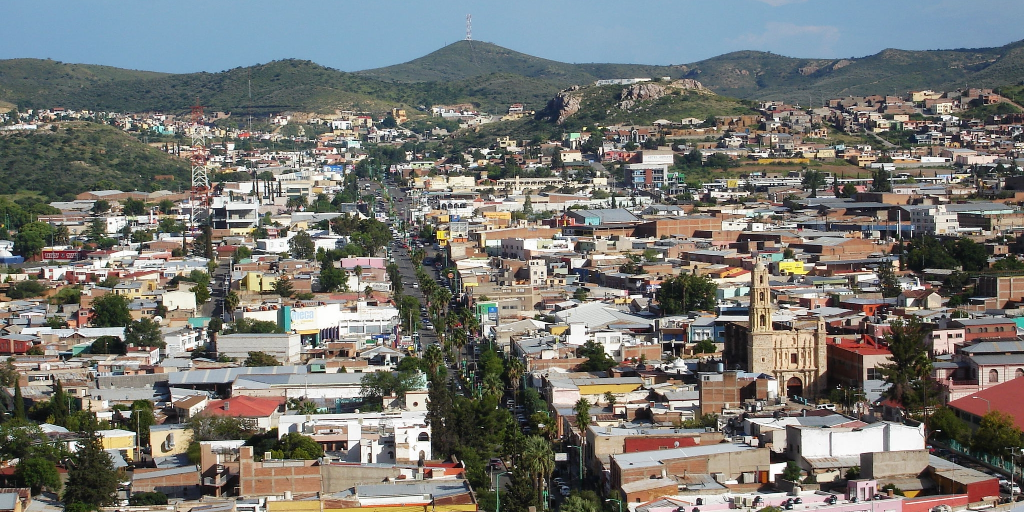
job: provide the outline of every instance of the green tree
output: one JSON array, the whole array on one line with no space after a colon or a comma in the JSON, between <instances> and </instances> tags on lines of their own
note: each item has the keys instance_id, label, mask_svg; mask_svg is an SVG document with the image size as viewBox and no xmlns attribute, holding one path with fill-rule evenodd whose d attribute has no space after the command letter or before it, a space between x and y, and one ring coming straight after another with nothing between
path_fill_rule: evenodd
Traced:
<instances>
[{"instance_id":1,"label":"green tree","mask_svg":"<svg viewBox=\"0 0 1024 512\"><path fill-rule=\"evenodd\" d=\"M951 439L963 442L967 440L969 432L969 428L965 422L956 416L956 413L947 407L939 407L929 416L928 421L929 434L944 439Z\"/></svg>"},{"instance_id":2,"label":"green tree","mask_svg":"<svg viewBox=\"0 0 1024 512\"><path fill-rule=\"evenodd\" d=\"M40 297L47 288L37 280L29 279L30 280L20 281L11 285L7 293L7 296L12 299L18 300L26 298Z\"/></svg>"},{"instance_id":3,"label":"green tree","mask_svg":"<svg viewBox=\"0 0 1024 512\"><path fill-rule=\"evenodd\" d=\"M237 292L232 291L227 294L224 302L226 311L231 312L235 311L238 307L240 305L241 299Z\"/></svg>"},{"instance_id":4,"label":"green tree","mask_svg":"<svg viewBox=\"0 0 1024 512\"><path fill-rule=\"evenodd\" d=\"M62 484L60 476L53 461L43 457L35 456L20 460L16 467L14 474L15 478L21 485L29 487L33 495L37 495L41 493L43 489L48 489L56 492L60 491Z\"/></svg>"},{"instance_id":5,"label":"green tree","mask_svg":"<svg viewBox=\"0 0 1024 512\"><path fill-rule=\"evenodd\" d=\"M580 371L589 372L608 372L617 365L616 361L606 354L603 345L590 340L576 350L578 358L587 358L587 361L580 365Z\"/></svg>"},{"instance_id":6,"label":"green tree","mask_svg":"<svg viewBox=\"0 0 1024 512\"><path fill-rule=\"evenodd\" d=\"M269 321L256 320L249 318L243 318L234 322L231 332L234 333L284 333L283 329L275 322Z\"/></svg>"},{"instance_id":7,"label":"green tree","mask_svg":"<svg viewBox=\"0 0 1024 512\"><path fill-rule=\"evenodd\" d=\"M135 492L129 497L129 506L153 506L168 505L168 499L167 495L158 491L153 492Z\"/></svg>"},{"instance_id":8,"label":"green tree","mask_svg":"<svg viewBox=\"0 0 1024 512\"><path fill-rule=\"evenodd\" d=\"M574 405L575 420L577 428L582 432L586 432L586 426L589 425L591 419L590 414L591 403L586 398L580 398Z\"/></svg>"},{"instance_id":9,"label":"green tree","mask_svg":"<svg viewBox=\"0 0 1024 512\"><path fill-rule=\"evenodd\" d=\"M144 201L131 198L127 198L122 208L124 215L131 216L135 216L142 215L146 210Z\"/></svg>"},{"instance_id":10,"label":"green tree","mask_svg":"<svg viewBox=\"0 0 1024 512\"><path fill-rule=\"evenodd\" d=\"M1011 448L1021 447L1021 432L1015 425L1013 417L1006 413L998 410L991 410L982 417L978 428L972 437L971 444L973 448L992 454L1000 454Z\"/></svg>"},{"instance_id":11,"label":"green tree","mask_svg":"<svg viewBox=\"0 0 1024 512\"><path fill-rule=\"evenodd\" d=\"M48 223L38 222L30 222L20 227L17 234L14 238L14 253L29 259L39 254L44 247L48 244L52 232L52 228Z\"/></svg>"},{"instance_id":12,"label":"green tree","mask_svg":"<svg viewBox=\"0 0 1024 512\"><path fill-rule=\"evenodd\" d=\"M798 482L801 478L802 474L802 470L796 462L792 461L788 461L786 467L781 475L783 479L788 480L794 482Z\"/></svg>"},{"instance_id":13,"label":"green tree","mask_svg":"<svg viewBox=\"0 0 1024 512\"><path fill-rule=\"evenodd\" d=\"M247 358L243 361L243 366L251 367L281 366L281 363L273 356L261 351L250 351Z\"/></svg>"},{"instance_id":14,"label":"green tree","mask_svg":"<svg viewBox=\"0 0 1024 512\"><path fill-rule=\"evenodd\" d=\"M289 240L289 251L291 256L298 259L308 260L313 258L316 253L315 243L310 235L304 231L300 231Z\"/></svg>"},{"instance_id":15,"label":"green tree","mask_svg":"<svg viewBox=\"0 0 1024 512\"><path fill-rule=\"evenodd\" d=\"M238 246L235 250L231 256L236 264L242 260L251 258L252 254L252 250L246 246Z\"/></svg>"},{"instance_id":16,"label":"green tree","mask_svg":"<svg viewBox=\"0 0 1024 512\"><path fill-rule=\"evenodd\" d=\"M16 420L25 420L26 418L24 400L19 382L15 382L15 392L13 398L13 418Z\"/></svg>"},{"instance_id":17,"label":"green tree","mask_svg":"<svg viewBox=\"0 0 1024 512\"><path fill-rule=\"evenodd\" d=\"M703 339L696 344L694 348L694 353L699 354L714 353L718 351L716 344L712 340L708 339Z\"/></svg>"},{"instance_id":18,"label":"green tree","mask_svg":"<svg viewBox=\"0 0 1024 512\"><path fill-rule=\"evenodd\" d=\"M992 270L1001 271L1013 271L1024 270L1024 260L1019 259L1014 255L1009 255L998 260L991 266Z\"/></svg>"},{"instance_id":19,"label":"green tree","mask_svg":"<svg viewBox=\"0 0 1024 512\"><path fill-rule=\"evenodd\" d=\"M294 293L294 288L289 278L283 277L274 282L273 287L274 292L280 296L286 298L292 296Z\"/></svg>"},{"instance_id":20,"label":"green tree","mask_svg":"<svg viewBox=\"0 0 1024 512\"><path fill-rule=\"evenodd\" d=\"M272 451L276 459L280 451L280 458L289 459L314 460L322 457L324 453L321 445L316 442L313 438L294 432L285 435L279 440L277 445Z\"/></svg>"},{"instance_id":21,"label":"green tree","mask_svg":"<svg viewBox=\"0 0 1024 512\"><path fill-rule=\"evenodd\" d=\"M162 199L158 204L158 208L160 213L166 215L172 212L175 207L175 203L169 199Z\"/></svg>"},{"instance_id":22,"label":"green tree","mask_svg":"<svg viewBox=\"0 0 1024 512\"><path fill-rule=\"evenodd\" d=\"M717 302L717 285L706 276L702 277L687 273L676 276L664 282L656 294L656 298L664 314L673 315L695 310L705 311L714 309Z\"/></svg>"},{"instance_id":23,"label":"green tree","mask_svg":"<svg viewBox=\"0 0 1024 512\"><path fill-rule=\"evenodd\" d=\"M319 277L319 281L320 289L325 292L334 292L347 288L347 275L345 271L339 268L335 267L333 261L328 258L321 265L321 269Z\"/></svg>"},{"instance_id":24,"label":"green tree","mask_svg":"<svg viewBox=\"0 0 1024 512\"><path fill-rule=\"evenodd\" d=\"M889 363L880 364L879 367L884 381L890 385L885 394L897 403L907 405L907 399L913 400L913 387L930 373L931 363L924 341L924 329L918 317L913 316L908 319L896 319L890 322L890 332L885 335L883 339L887 344L892 355Z\"/></svg>"},{"instance_id":25,"label":"green tree","mask_svg":"<svg viewBox=\"0 0 1024 512\"><path fill-rule=\"evenodd\" d=\"M92 508L113 505L115 502L117 487L119 479L113 465L111 457L104 450L97 432L95 418L92 417L79 433L78 450L73 457L73 462L68 471L68 480L63 499L65 506L80 504Z\"/></svg>"},{"instance_id":26,"label":"green tree","mask_svg":"<svg viewBox=\"0 0 1024 512\"><path fill-rule=\"evenodd\" d=\"M137 321L133 321L125 328L125 343L141 347L152 347L165 348L166 344L163 339L163 335L157 322L149 318L143 318Z\"/></svg>"},{"instance_id":27,"label":"green tree","mask_svg":"<svg viewBox=\"0 0 1024 512\"><path fill-rule=\"evenodd\" d=\"M877 272L880 286L882 291L883 297L890 298L899 296L902 292L902 288L896 275L893 265L887 262L883 262L879 264Z\"/></svg>"},{"instance_id":28,"label":"green tree","mask_svg":"<svg viewBox=\"0 0 1024 512\"><path fill-rule=\"evenodd\" d=\"M578 494L572 494L564 499L560 508L560 512L600 512L600 508L596 506L593 501L585 499Z\"/></svg>"},{"instance_id":29,"label":"green tree","mask_svg":"<svg viewBox=\"0 0 1024 512\"><path fill-rule=\"evenodd\" d=\"M810 198L817 198L817 190L825 185L825 175L820 171L812 169L808 169L804 173L802 180L803 189L810 192Z\"/></svg>"},{"instance_id":30,"label":"green tree","mask_svg":"<svg viewBox=\"0 0 1024 512\"><path fill-rule=\"evenodd\" d=\"M589 291L586 287L582 286L578 286L573 294L573 298L581 302L586 301Z\"/></svg>"},{"instance_id":31,"label":"green tree","mask_svg":"<svg viewBox=\"0 0 1024 512\"><path fill-rule=\"evenodd\" d=\"M889 171L882 169L877 169L872 172L872 192L892 193L891 173Z\"/></svg>"},{"instance_id":32,"label":"green tree","mask_svg":"<svg viewBox=\"0 0 1024 512\"><path fill-rule=\"evenodd\" d=\"M95 327L127 327L132 321L130 311L128 307L129 303L126 297L112 293L108 293L93 300L92 305L93 312L92 325Z\"/></svg>"},{"instance_id":33,"label":"green tree","mask_svg":"<svg viewBox=\"0 0 1024 512\"><path fill-rule=\"evenodd\" d=\"M505 497L502 502L502 509L506 512L528 512L530 508L536 505L537 490L535 487L530 474L522 468L517 466L513 469L509 483L506 488Z\"/></svg>"},{"instance_id":34,"label":"green tree","mask_svg":"<svg viewBox=\"0 0 1024 512\"><path fill-rule=\"evenodd\" d=\"M99 336L92 344L89 351L92 354L125 354L127 350L127 344L120 338L113 336Z\"/></svg>"},{"instance_id":35,"label":"green tree","mask_svg":"<svg viewBox=\"0 0 1024 512\"><path fill-rule=\"evenodd\" d=\"M546 488L545 483L554 469L554 454L548 441L538 436L528 436L523 444L522 453L520 459L520 463L531 476L535 483L537 491L537 502L543 502L543 496L542 491Z\"/></svg>"},{"instance_id":36,"label":"green tree","mask_svg":"<svg viewBox=\"0 0 1024 512\"><path fill-rule=\"evenodd\" d=\"M156 424L154 412L154 406L152 402L148 400L141 399L133 401L130 409L131 413L131 417L127 422L126 426L130 427L130 430L138 433L140 437L140 445L147 445L150 437L150 427Z\"/></svg>"},{"instance_id":37,"label":"green tree","mask_svg":"<svg viewBox=\"0 0 1024 512\"><path fill-rule=\"evenodd\" d=\"M111 206L109 202L105 200L99 200L95 201L91 210L93 213L98 215L110 211Z\"/></svg>"},{"instance_id":38,"label":"green tree","mask_svg":"<svg viewBox=\"0 0 1024 512\"><path fill-rule=\"evenodd\" d=\"M19 374L14 364L13 365L15 358L11 357L6 359L3 363L0 363L0 387L9 387L13 386L18 382Z\"/></svg>"}]
</instances>

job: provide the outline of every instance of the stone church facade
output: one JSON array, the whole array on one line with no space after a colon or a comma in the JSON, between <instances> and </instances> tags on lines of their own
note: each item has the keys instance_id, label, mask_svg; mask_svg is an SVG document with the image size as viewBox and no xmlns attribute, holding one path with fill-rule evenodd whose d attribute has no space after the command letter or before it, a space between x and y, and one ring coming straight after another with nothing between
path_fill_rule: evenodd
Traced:
<instances>
[{"instance_id":1,"label":"stone church facade","mask_svg":"<svg viewBox=\"0 0 1024 512\"><path fill-rule=\"evenodd\" d=\"M770 275L765 264L760 260L753 270L748 323L735 323L726 328L726 347L727 363L732 367L737 367L753 373L763 373L775 377L779 383L780 393L785 392L787 396L817 397L826 393L826 327L821 317L796 319L791 325L775 325L772 320L772 306L769 281Z\"/></svg>"}]
</instances>

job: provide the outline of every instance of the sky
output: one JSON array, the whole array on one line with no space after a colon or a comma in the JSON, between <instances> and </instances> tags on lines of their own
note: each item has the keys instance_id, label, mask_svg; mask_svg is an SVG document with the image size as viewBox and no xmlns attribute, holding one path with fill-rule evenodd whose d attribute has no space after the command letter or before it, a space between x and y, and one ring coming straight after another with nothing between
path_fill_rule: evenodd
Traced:
<instances>
[{"instance_id":1,"label":"sky","mask_svg":"<svg viewBox=\"0 0 1024 512\"><path fill-rule=\"evenodd\" d=\"M407 62L466 37L466 14L472 14L472 38L540 57L569 63L600 62L648 64L687 64L736 50L756 50L803 58L844 58L868 56L886 48L918 50L1001 46L1024 37L1024 0L688 0L358 0L2 0L5 23L0 31L0 58L39 58L165 72L218 71L288 58L304 59L348 72Z\"/></svg>"}]
</instances>

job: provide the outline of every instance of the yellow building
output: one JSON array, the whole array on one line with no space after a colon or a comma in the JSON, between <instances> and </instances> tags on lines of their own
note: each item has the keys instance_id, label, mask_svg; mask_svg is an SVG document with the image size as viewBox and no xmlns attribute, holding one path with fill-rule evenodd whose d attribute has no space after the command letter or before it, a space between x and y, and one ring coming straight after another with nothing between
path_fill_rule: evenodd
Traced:
<instances>
[{"instance_id":1,"label":"yellow building","mask_svg":"<svg viewBox=\"0 0 1024 512\"><path fill-rule=\"evenodd\" d=\"M100 437L103 450L117 450L124 451L129 459L133 458L136 445L136 436L135 432L119 429L112 429L108 430L100 430L96 432Z\"/></svg>"},{"instance_id":2,"label":"yellow building","mask_svg":"<svg viewBox=\"0 0 1024 512\"><path fill-rule=\"evenodd\" d=\"M184 425L170 424L165 425L155 425L150 428L149 444L152 450L152 457L157 458L186 453L189 445L192 440L192 433Z\"/></svg>"},{"instance_id":3,"label":"yellow building","mask_svg":"<svg viewBox=\"0 0 1024 512\"><path fill-rule=\"evenodd\" d=\"M240 290L259 293L274 291L274 283L279 279L279 275L275 273L271 274L257 271L250 271L242 279L240 283Z\"/></svg>"},{"instance_id":4,"label":"yellow building","mask_svg":"<svg viewBox=\"0 0 1024 512\"><path fill-rule=\"evenodd\" d=\"M808 273L805 266L804 262L800 261L778 261L778 270L779 274L800 275L804 275Z\"/></svg>"}]
</instances>

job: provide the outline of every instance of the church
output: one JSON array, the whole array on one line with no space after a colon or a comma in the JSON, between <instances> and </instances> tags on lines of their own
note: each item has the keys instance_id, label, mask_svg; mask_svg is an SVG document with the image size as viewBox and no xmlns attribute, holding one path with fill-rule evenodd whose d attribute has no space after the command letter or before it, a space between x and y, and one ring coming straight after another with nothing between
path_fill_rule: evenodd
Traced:
<instances>
[{"instance_id":1,"label":"church","mask_svg":"<svg viewBox=\"0 0 1024 512\"><path fill-rule=\"evenodd\" d=\"M787 319L777 322L773 321L773 307L769 282L770 274L764 261L759 260L753 269L748 322L733 322L726 327L725 362L728 368L739 369L754 373L762 373L775 377L779 383L780 391L784 388L787 397L799 396L813 398L827 394L825 377L827 332L823 318L816 315Z\"/></svg>"}]
</instances>

